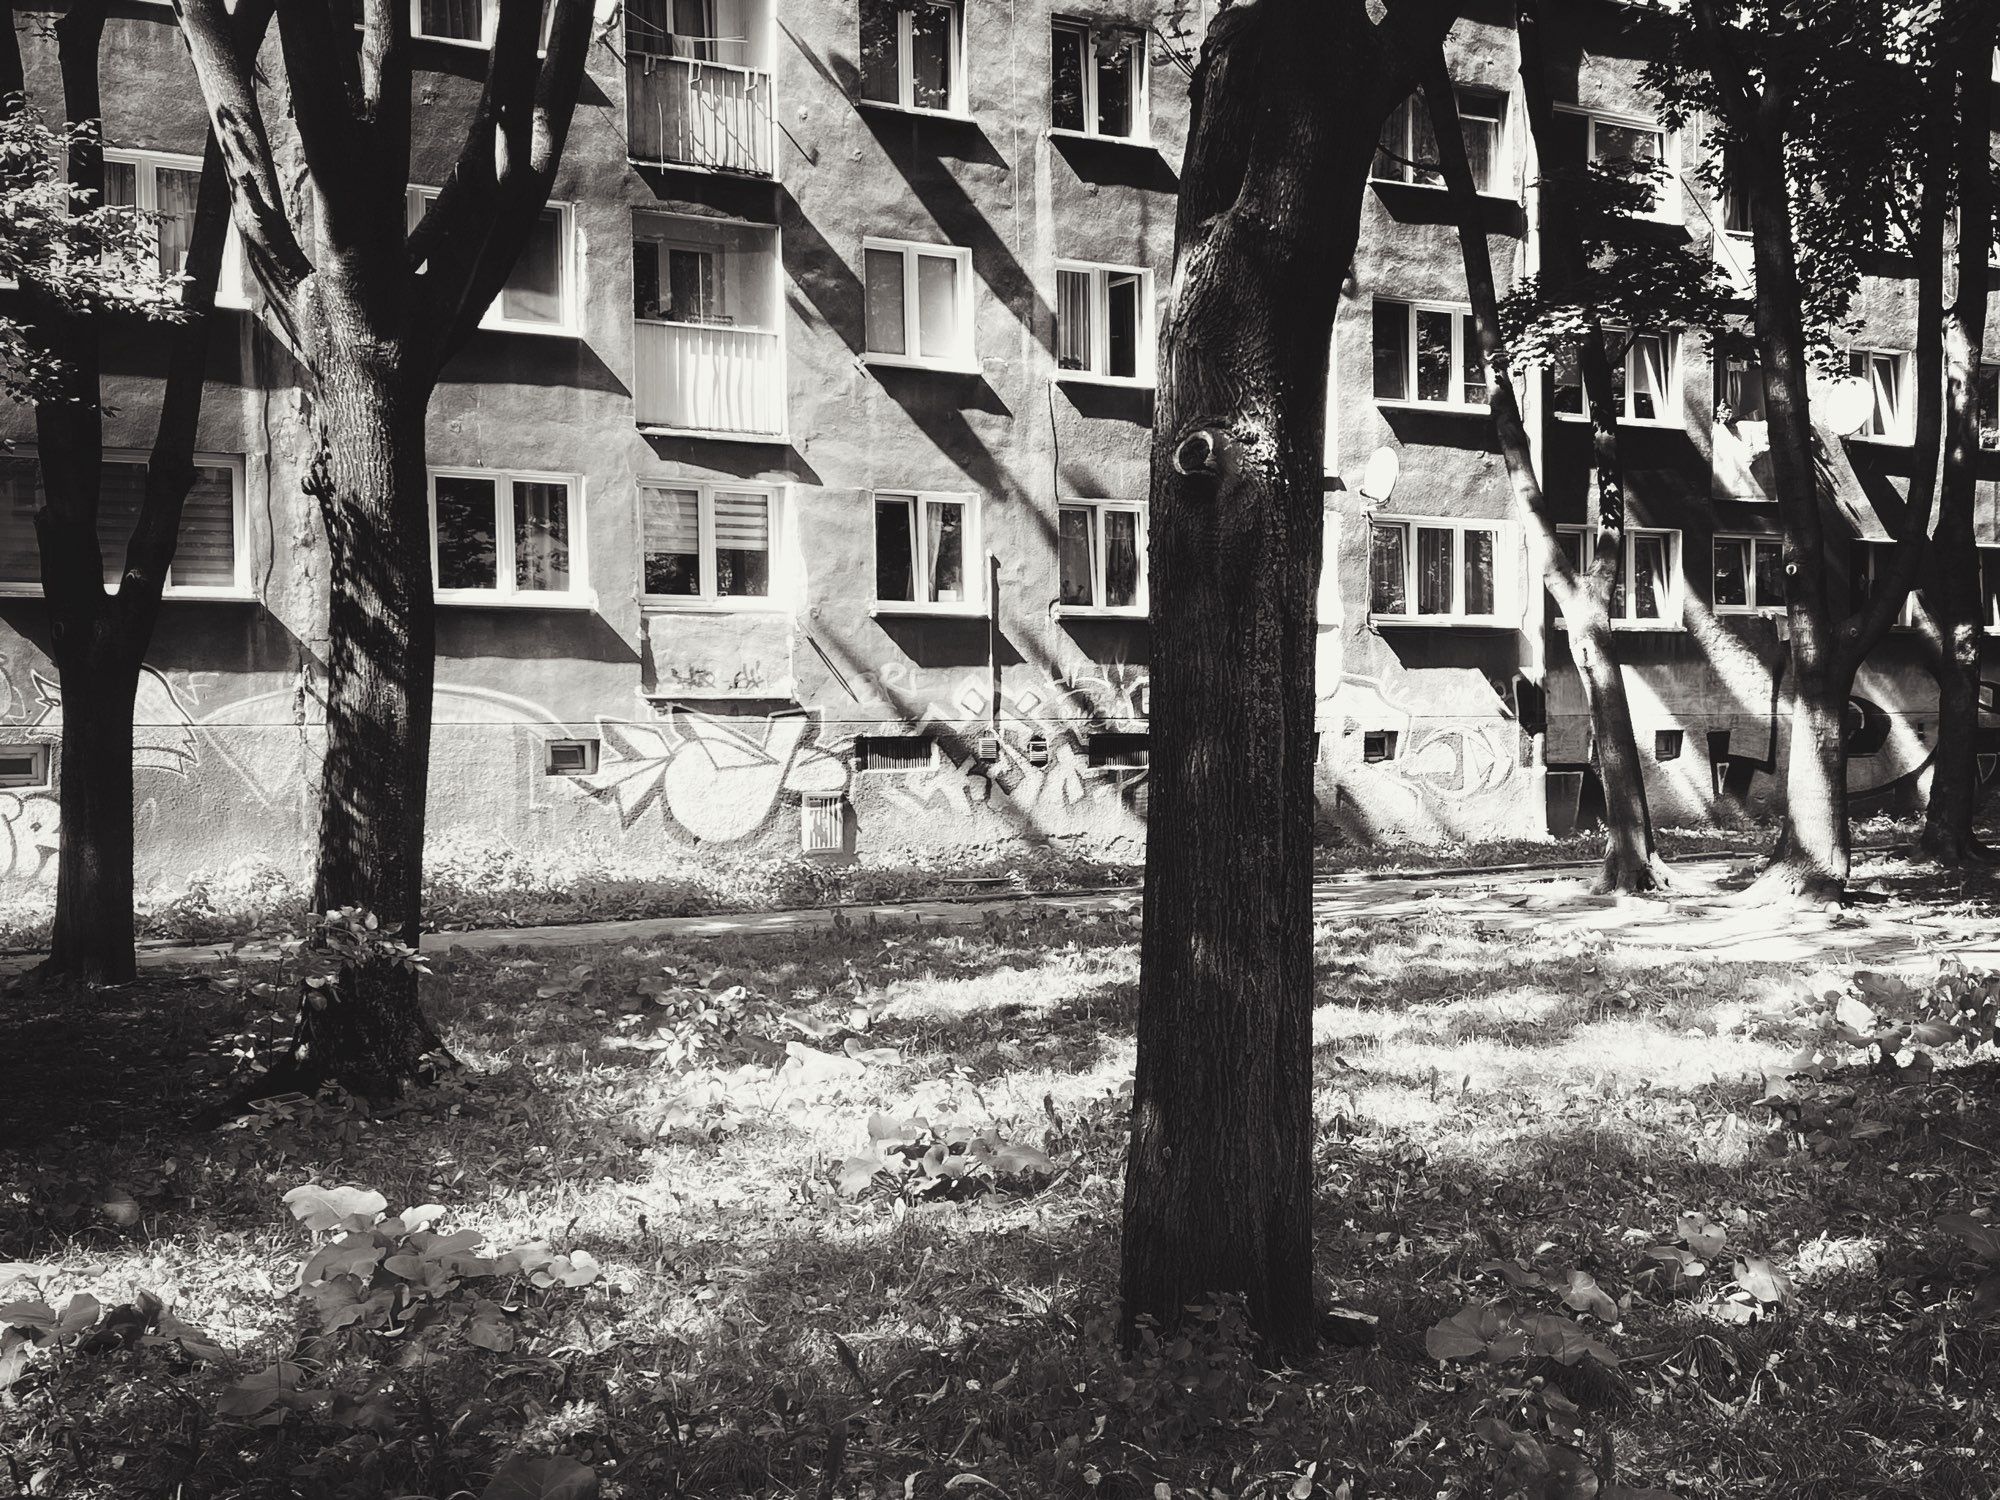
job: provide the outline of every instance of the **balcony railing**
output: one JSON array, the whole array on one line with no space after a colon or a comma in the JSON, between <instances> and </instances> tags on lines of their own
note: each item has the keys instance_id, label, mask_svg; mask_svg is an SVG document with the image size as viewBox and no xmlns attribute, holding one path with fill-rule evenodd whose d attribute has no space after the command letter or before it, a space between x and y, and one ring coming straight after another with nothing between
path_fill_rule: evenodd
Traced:
<instances>
[{"instance_id":1,"label":"balcony railing","mask_svg":"<svg viewBox=\"0 0 2000 1500\"><path fill-rule=\"evenodd\" d=\"M676 164L769 177L774 167L772 81L768 72L718 62L633 52L627 56L628 152L632 161L648 164Z\"/></svg>"},{"instance_id":2,"label":"balcony railing","mask_svg":"<svg viewBox=\"0 0 2000 1500\"><path fill-rule=\"evenodd\" d=\"M776 332L709 324L636 320L635 408L639 427L772 438L781 436L786 429L781 336Z\"/></svg>"}]
</instances>

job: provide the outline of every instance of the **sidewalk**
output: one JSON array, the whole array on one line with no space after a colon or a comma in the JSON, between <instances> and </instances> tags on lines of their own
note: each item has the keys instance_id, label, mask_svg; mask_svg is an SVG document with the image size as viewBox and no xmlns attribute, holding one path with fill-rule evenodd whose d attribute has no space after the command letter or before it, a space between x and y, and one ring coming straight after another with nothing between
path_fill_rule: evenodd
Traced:
<instances>
[{"instance_id":1,"label":"sidewalk","mask_svg":"<svg viewBox=\"0 0 2000 1500\"><path fill-rule=\"evenodd\" d=\"M1631 898L1590 893L1596 864L1501 872L1431 872L1419 876L1331 877L1315 883L1314 922L1332 929L1434 915L1476 922L1500 942L1543 935L1550 927L1597 934L1606 944L1656 955L1663 961L1899 963L1950 950L1970 963L2000 965L2000 911L1865 898L1837 914L1741 905L1716 885L1730 871L1727 858L1682 861L1673 866L1675 886L1665 897ZM1129 887L1089 892L981 896L754 913L704 915L425 934L426 953L489 952L500 948L543 949L825 929L837 922L974 926L994 910L1039 909L1082 914L1139 912L1141 891ZM182 971L219 962L229 945L148 943L138 953L142 972ZM33 955L0 958L0 974L20 973L33 965ZM276 945L254 940L241 950L248 958L273 958Z\"/></svg>"}]
</instances>

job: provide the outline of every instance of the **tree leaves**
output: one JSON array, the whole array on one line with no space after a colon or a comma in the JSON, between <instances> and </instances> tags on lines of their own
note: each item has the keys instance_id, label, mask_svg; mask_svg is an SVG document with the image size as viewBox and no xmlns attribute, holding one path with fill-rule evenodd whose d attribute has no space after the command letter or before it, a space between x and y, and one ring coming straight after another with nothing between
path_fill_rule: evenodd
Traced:
<instances>
[{"instance_id":1,"label":"tree leaves","mask_svg":"<svg viewBox=\"0 0 2000 1500\"><path fill-rule=\"evenodd\" d=\"M562 1456L545 1457L517 1454L502 1465L481 1493L480 1500L593 1500L600 1492L599 1479L595 1471L573 1459Z\"/></svg>"},{"instance_id":2,"label":"tree leaves","mask_svg":"<svg viewBox=\"0 0 2000 1500\"><path fill-rule=\"evenodd\" d=\"M293 1189L284 1195L283 1201L307 1228L316 1232L331 1230L353 1220L364 1221L351 1227L366 1228L387 1208L387 1200L378 1192L353 1186L325 1187L308 1184Z\"/></svg>"}]
</instances>

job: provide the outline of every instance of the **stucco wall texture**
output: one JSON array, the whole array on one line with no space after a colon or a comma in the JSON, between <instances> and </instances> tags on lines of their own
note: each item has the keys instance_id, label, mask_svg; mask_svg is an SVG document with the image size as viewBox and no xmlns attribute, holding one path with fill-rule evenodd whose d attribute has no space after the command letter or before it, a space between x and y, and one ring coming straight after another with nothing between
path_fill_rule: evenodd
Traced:
<instances>
[{"instance_id":1,"label":"stucco wall texture","mask_svg":"<svg viewBox=\"0 0 2000 1500\"><path fill-rule=\"evenodd\" d=\"M1145 837L1146 621L1058 611L1059 502L1145 499L1152 392L1057 377L1057 259L1151 269L1155 307L1167 291L1192 50L1207 15L1191 0L962 4L965 119L864 104L855 0L747 3L750 54L771 72L773 168L768 177L633 163L622 16L604 0L555 201L568 206L576 329L564 335L482 330L449 369L430 408L432 468L562 475L572 484L573 594L441 606L431 824L434 838L631 867L702 851L796 856L809 833L835 857L881 858L1037 843L1135 853ZM1332 347L1317 779L1323 821L1353 837L1536 836L1575 817L1589 778L1582 703L1517 527L1501 532L1501 622L1452 629L1369 617L1370 515L1507 519L1505 476L1481 415L1378 403L1371 380L1373 298L1464 302L1457 244L1438 189L1373 184ZM326 555L318 517L299 485L306 432L296 372L251 312L221 314L200 447L243 462L243 597L167 603L139 701L139 878L171 885L253 859L301 874L310 860L318 769ZM1656 812L1667 823L1743 818L1768 803L1783 748L1782 644L1771 619L1715 616L1705 603L1711 531L1776 533L1775 508L1760 500L1711 501L1714 377L1702 351L1681 358L1683 424L1632 431L1626 455L1636 521L1680 531L1686 628L1625 635L1642 748L1677 727L1685 750L1651 768ZM633 237L711 237L718 229L770 245L783 359L784 433L754 439L642 428ZM772 596L753 605L670 605L644 594L645 487L766 486L777 500ZM974 368L889 368L864 361L864 236L969 249ZM109 23L103 68L109 144L196 155L204 128L190 67L167 6L122 0ZM927 614L876 608L876 491L970 495L976 505L973 609ZM1051 15L1144 30L1148 83L1144 142L1089 140L1050 131ZM1892 724L1882 749L1856 763L1863 791L1918 796L1934 690L1909 641L1881 650L1859 688ZM1651 113L1637 81L1645 31L1622 7L1579 3L1564 37L1558 96L1627 116ZM0 597L0 748L53 745L61 715L40 602ZM481 48L418 40L416 184L447 174L486 62ZM0 789L0 890L52 880L59 791L47 780ZM110 350L108 445L143 450L156 412L159 339L141 334ZM1516 107L1487 224L1503 279L1530 264L1534 193ZM1460 82L1513 92L1517 53L1499 14L1473 7L1451 33L1450 64ZM1550 494L1581 519L1589 459L1583 432L1530 398ZM1849 506L1908 460L1891 446L1833 441ZM1867 345L1909 348L1907 294L1890 281L1866 289ZM1704 236L1715 208L1685 176L1701 146L1692 130L1679 143L1688 232ZM53 55L21 10L32 92L54 101ZM1363 495L1363 469L1384 448L1401 460L1392 496ZM930 748L885 770L866 739L922 735ZM594 759L582 774L551 774L550 742L584 741ZM1982 537L1993 537L1995 484L1982 485ZM15 411L3 430L30 449L33 426Z\"/></svg>"}]
</instances>

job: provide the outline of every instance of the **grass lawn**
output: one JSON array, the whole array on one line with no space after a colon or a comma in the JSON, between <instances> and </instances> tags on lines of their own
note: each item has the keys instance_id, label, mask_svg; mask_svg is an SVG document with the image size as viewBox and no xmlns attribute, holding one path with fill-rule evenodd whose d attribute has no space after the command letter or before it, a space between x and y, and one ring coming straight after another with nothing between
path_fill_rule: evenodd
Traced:
<instances>
[{"instance_id":1,"label":"grass lawn","mask_svg":"<svg viewBox=\"0 0 2000 1500\"><path fill-rule=\"evenodd\" d=\"M1226 1305L1129 1361L1109 1341L1138 959L1132 917L1005 913L963 929L876 925L657 946L464 954L439 962L431 1001L464 1072L395 1108L303 1100L210 1132L186 1119L283 1033L282 994L194 978L106 995L1 1000L0 1322L38 1335L0 1347L0 1489L61 1496L480 1495L541 1495L586 1464L609 1495L1292 1497L1577 1495L1595 1484L1551 1443L1559 1428L1627 1485L1694 1497L1985 1497L2000 1493L2000 1322L1971 1305L1979 1270L1945 1220L1996 1202L1996 1065L1946 1045L1933 1071L1869 1068L1861 1048L1824 1041L1819 1077L1780 1082L1826 1027L1824 995L1842 978L1768 966L1672 962L1552 928L1503 942L1469 918L1424 916L1320 932L1318 1258L1327 1301L1380 1318L1372 1347L1330 1346L1302 1369L1259 1369ZM1432 1358L1433 1326L1503 1296L1514 1311L1469 1317L1488 1354ZM1510 1324L1560 1314L1595 1345L1507 1345ZM1522 1433L1537 1421L1557 1478L1536 1471ZM373 1226L377 1193L398 1221L341 1237L308 1224ZM303 1184L365 1191L285 1202Z\"/></svg>"}]
</instances>

